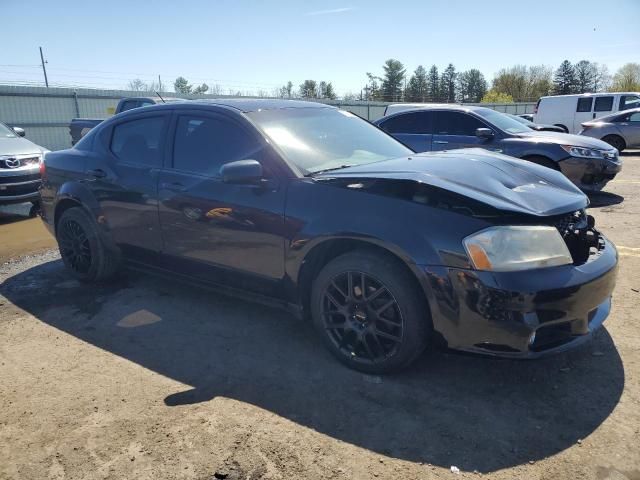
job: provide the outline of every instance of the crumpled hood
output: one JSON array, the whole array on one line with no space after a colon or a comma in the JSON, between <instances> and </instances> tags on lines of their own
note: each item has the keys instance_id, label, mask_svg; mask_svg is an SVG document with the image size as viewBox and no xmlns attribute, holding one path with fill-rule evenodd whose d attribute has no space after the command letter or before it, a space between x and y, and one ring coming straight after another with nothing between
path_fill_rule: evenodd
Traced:
<instances>
[{"instance_id":1,"label":"crumpled hood","mask_svg":"<svg viewBox=\"0 0 640 480\"><path fill-rule=\"evenodd\" d=\"M532 131L530 132L522 133L517 135L515 138L521 138L529 142L534 141L548 144L550 143L558 145L566 145L603 150L611 150L614 148L607 143L601 140L586 136L547 131Z\"/></svg>"},{"instance_id":2,"label":"crumpled hood","mask_svg":"<svg viewBox=\"0 0 640 480\"><path fill-rule=\"evenodd\" d=\"M316 179L343 178L372 178L406 180L411 180L447 190L487 204L497 209L539 216L547 216L570 212L586 207L589 199L560 172L519 159L477 148L438 152L429 152L352 167L316 175Z\"/></svg>"},{"instance_id":3,"label":"crumpled hood","mask_svg":"<svg viewBox=\"0 0 640 480\"><path fill-rule=\"evenodd\" d=\"M47 150L24 138L20 137L0 137L0 156L11 155L33 154L38 153L38 154L46 152Z\"/></svg>"}]
</instances>

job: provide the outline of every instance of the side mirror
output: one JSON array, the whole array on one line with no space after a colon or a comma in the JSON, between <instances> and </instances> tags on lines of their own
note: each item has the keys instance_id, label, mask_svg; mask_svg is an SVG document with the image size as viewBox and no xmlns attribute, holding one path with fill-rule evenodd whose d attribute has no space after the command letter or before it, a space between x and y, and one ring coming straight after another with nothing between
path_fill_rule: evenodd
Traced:
<instances>
[{"instance_id":1,"label":"side mirror","mask_svg":"<svg viewBox=\"0 0 640 480\"><path fill-rule=\"evenodd\" d=\"M250 159L226 163L220 167L220 173L223 178L223 182L233 184L258 184L261 182L263 175L262 166L258 161Z\"/></svg>"},{"instance_id":2,"label":"side mirror","mask_svg":"<svg viewBox=\"0 0 640 480\"><path fill-rule=\"evenodd\" d=\"M23 128L14 126L12 129L18 136L23 137L25 136L25 131Z\"/></svg>"},{"instance_id":3,"label":"side mirror","mask_svg":"<svg viewBox=\"0 0 640 480\"><path fill-rule=\"evenodd\" d=\"M487 128L477 128L475 133L477 137L484 139L489 139L494 137L494 133L491 129Z\"/></svg>"}]
</instances>

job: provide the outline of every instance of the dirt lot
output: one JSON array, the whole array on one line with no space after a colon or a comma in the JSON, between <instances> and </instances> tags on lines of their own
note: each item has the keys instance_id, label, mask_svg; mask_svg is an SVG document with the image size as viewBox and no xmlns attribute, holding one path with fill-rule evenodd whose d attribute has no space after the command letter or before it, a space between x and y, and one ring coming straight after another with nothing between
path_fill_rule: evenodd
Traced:
<instances>
[{"instance_id":1,"label":"dirt lot","mask_svg":"<svg viewBox=\"0 0 640 480\"><path fill-rule=\"evenodd\" d=\"M5 216L0 223L0 258L15 257L0 266L0 479L175 479L415 478L578 479L640 479L640 192L640 154L625 155L623 174L592 202L597 224L620 248L620 270L612 314L592 343L576 351L535 362L493 360L444 352L426 354L410 371L384 378L364 376L338 365L317 341L310 327L284 313L163 279L131 273L114 285L97 288L78 284L65 273L55 251L42 251L52 242L34 221ZM451 472L451 465L460 468L459 476Z\"/></svg>"}]
</instances>

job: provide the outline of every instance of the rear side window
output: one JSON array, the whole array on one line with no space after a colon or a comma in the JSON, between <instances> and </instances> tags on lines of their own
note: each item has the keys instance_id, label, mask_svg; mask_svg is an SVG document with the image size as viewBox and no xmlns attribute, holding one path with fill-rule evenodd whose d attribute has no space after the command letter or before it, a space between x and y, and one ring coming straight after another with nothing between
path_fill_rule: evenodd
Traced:
<instances>
[{"instance_id":1,"label":"rear side window","mask_svg":"<svg viewBox=\"0 0 640 480\"><path fill-rule=\"evenodd\" d=\"M469 114L458 112L452 112L440 111L436 113L435 122L434 134L445 135L475 136L476 128L484 128L487 126L479 120Z\"/></svg>"},{"instance_id":2,"label":"rear side window","mask_svg":"<svg viewBox=\"0 0 640 480\"><path fill-rule=\"evenodd\" d=\"M220 167L226 163L239 160L256 159L261 148L256 139L245 130L235 123L222 118L214 117L183 115L178 118L173 151L173 168L209 176L219 176Z\"/></svg>"},{"instance_id":3,"label":"rear side window","mask_svg":"<svg viewBox=\"0 0 640 480\"><path fill-rule=\"evenodd\" d=\"M633 95L623 95L620 97L619 110L626 110L634 108L640 107L640 97Z\"/></svg>"},{"instance_id":4,"label":"rear side window","mask_svg":"<svg viewBox=\"0 0 640 480\"><path fill-rule=\"evenodd\" d=\"M432 124L433 112L428 112L412 112L396 116L382 123L381 128L385 131L392 134L428 134L432 133Z\"/></svg>"},{"instance_id":5,"label":"rear side window","mask_svg":"<svg viewBox=\"0 0 640 480\"><path fill-rule=\"evenodd\" d=\"M638 112L631 114L629 117L629 122L640 123L640 112Z\"/></svg>"},{"instance_id":6,"label":"rear side window","mask_svg":"<svg viewBox=\"0 0 640 480\"><path fill-rule=\"evenodd\" d=\"M146 165L154 167L160 166L162 162L161 149L161 142L162 134L165 123L165 117L161 116L147 117L118 124L114 126L110 146L111 150L121 161Z\"/></svg>"},{"instance_id":7,"label":"rear side window","mask_svg":"<svg viewBox=\"0 0 640 480\"><path fill-rule=\"evenodd\" d=\"M597 112L612 111L614 96L602 96L596 98L595 101L594 111Z\"/></svg>"},{"instance_id":8,"label":"rear side window","mask_svg":"<svg viewBox=\"0 0 640 480\"><path fill-rule=\"evenodd\" d=\"M593 101L593 97L584 97L582 98L578 98L577 107L576 111L579 112L591 112L592 105Z\"/></svg>"}]
</instances>

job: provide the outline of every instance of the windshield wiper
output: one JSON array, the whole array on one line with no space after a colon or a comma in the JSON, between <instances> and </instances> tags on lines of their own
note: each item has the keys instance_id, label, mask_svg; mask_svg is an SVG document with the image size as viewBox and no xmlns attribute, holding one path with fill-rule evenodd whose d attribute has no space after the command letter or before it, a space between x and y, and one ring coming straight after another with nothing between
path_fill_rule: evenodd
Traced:
<instances>
[{"instance_id":1,"label":"windshield wiper","mask_svg":"<svg viewBox=\"0 0 640 480\"><path fill-rule=\"evenodd\" d=\"M316 175L328 172L342 169L347 168L353 166L351 165L341 165L343 166L334 167L311 172L305 175L307 177L312 177Z\"/></svg>"}]
</instances>

